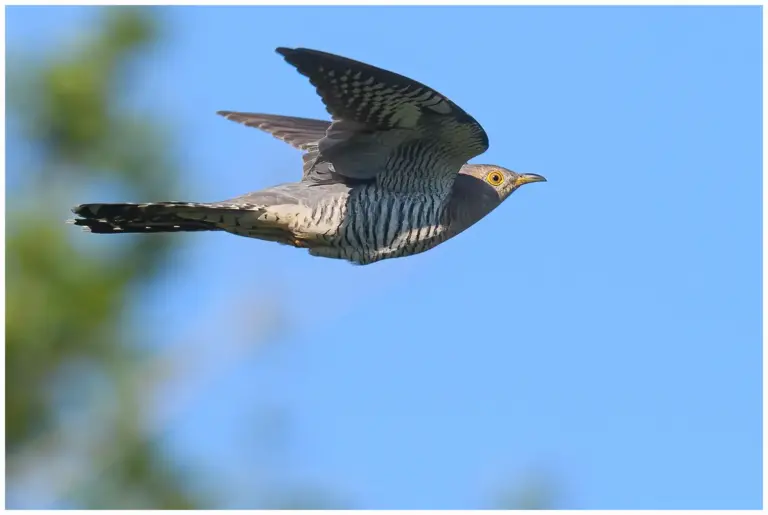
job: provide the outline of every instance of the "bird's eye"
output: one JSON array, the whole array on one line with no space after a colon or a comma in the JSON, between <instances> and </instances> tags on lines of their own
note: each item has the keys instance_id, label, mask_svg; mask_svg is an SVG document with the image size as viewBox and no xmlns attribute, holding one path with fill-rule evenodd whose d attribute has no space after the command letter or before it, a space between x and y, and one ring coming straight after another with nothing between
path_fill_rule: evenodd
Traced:
<instances>
[{"instance_id":1,"label":"bird's eye","mask_svg":"<svg viewBox=\"0 0 768 515\"><path fill-rule=\"evenodd\" d=\"M487 182L493 186L500 186L504 182L504 178L502 174L497 171L493 171L488 174L486 178Z\"/></svg>"}]
</instances>

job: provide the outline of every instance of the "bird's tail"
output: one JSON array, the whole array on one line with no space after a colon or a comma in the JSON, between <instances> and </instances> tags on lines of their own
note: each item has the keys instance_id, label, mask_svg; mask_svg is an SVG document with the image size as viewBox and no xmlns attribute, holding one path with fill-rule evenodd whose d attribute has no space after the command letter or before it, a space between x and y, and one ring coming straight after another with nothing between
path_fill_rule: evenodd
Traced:
<instances>
[{"instance_id":1,"label":"bird's tail","mask_svg":"<svg viewBox=\"0 0 768 515\"><path fill-rule=\"evenodd\" d=\"M224 210L202 203L171 202L160 202L156 203L94 203L75 206L72 210L79 217L67 222L82 227L87 231L99 234L142 233L156 233L198 231L211 231L222 230L216 225L215 212Z\"/></svg>"}]
</instances>

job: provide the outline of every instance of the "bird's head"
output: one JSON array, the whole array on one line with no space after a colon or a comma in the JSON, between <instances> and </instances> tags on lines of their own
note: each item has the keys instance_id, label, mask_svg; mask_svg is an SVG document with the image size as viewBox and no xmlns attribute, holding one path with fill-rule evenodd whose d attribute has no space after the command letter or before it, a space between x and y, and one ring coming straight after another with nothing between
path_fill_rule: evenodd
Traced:
<instances>
[{"instance_id":1,"label":"bird's head","mask_svg":"<svg viewBox=\"0 0 768 515\"><path fill-rule=\"evenodd\" d=\"M535 174L522 174L494 165L469 164L463 166L454 182L452 196L449 206L449 212L457 230L464 230L491 212L523 184L546 181L545 177Z\"/></svg>"},{"instance_id":2,"label":"bird's head","mask_svg":"<svg viewBox=\"0 0 768 515\"><path fill-rule=\"evenodd\" d=\"M521 174L496 165L473 164L463 166L460 171L460 175L465 175L481 181L484 185L483 189L490 197L492 192L497 195L499 203L504 200L522 185L534 182L546 182L545 177L535 174Z\"/></svg>"}]
</instances>

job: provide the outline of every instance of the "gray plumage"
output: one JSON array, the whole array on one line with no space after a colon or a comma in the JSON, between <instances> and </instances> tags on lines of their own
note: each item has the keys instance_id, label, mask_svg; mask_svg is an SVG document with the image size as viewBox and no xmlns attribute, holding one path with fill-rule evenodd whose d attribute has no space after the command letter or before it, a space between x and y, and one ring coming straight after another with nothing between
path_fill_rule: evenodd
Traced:
<instances>
[{"instance_id":1,"label":"gray plumage","mask_svg":"<svg viewBox=\"0 0 768 515\"><path fill-rule=\"evenodd\" d=\"M266 131L303 152L303 176L299 182L283 184L224 201L209 203L163 202L137 204L82 204L72 209L80 217L70 222L96 233L108 234L222 230L235 234L308 249L311 255L344 259L359 264L421 253L460 233L488 214L522 184L546 180L537 174L519 174L496 165L471 165L466 162L488 149L488 137L477 121L440 93L412 79L353 60L316 50L277 48L279 53L314 85L333 121L243 112L219 111L229 120Z\"/></svg>"}]
</instances>

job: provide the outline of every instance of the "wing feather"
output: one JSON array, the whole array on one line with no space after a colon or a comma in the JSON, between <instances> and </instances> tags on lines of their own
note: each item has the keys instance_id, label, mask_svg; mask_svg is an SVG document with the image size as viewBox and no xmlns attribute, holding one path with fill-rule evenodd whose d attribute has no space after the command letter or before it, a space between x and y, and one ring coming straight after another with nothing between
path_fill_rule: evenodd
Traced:
<instances>
[{"instance_id":1,"label":"wing feather","mask_svg":"<svg viewBox=\"0 0 768 515\"><path fill-rule=\"evenodd\" d=\"M376 180L386 187L403 190L449 189L460 167L470 159L484 152L488 147L487 135L478 122L442 94L410 78L357 61L325 52L301 48L296 49L278 48L278 52L303 75L308 77L334 120L318 144L317 164L330 163L335 174L351 179ZM408 155L420 158L407 161Z\"/></svg>"},{"instance_id":2,"label":"wing feather","mask_svg":"<svg viewBox=\"0 0 768 515\"><path fill-rule=\"evenodd\" d=\"M260 129L289 144L301 150L306 150L325 137L326 132L331 124L329 121L296 117L266 114L229 111L220 111L216 113L226 118L249 127Z\"/></svg>"}]
</instances>

